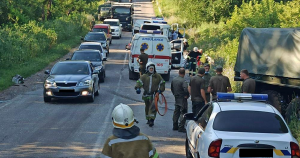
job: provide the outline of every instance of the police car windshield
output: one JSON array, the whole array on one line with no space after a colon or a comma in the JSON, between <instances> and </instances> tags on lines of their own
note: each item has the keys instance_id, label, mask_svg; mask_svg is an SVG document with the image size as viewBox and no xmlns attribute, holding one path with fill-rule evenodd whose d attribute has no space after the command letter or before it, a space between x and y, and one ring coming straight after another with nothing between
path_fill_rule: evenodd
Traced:
<instances>
[{"instance_id":1,"label":"police car windshield","mask_svg":"<svg viewBox=\"0 0 300 158\"><path fill-rule=\"evenodd\" d=\"M217 114L214 121L213 125L213 129L216 130L220 131L237 132L241 132L262 133L288 133L288 129L285 124L284 122L279 115L273 113L256 111L243 111L237 110L235 111L223 111Z\"/></svg>"},{"instance_id":2,"label":"police car windshield","mask_svg":"<svg viewBox=\"0 0 300 158\"><path fill-rule=\"evenodd\" d=\"M59 63L54 66L51 72L51 75L88 75L89 73L88 64L86 63L71 63L68 62L64 63Z\"/></svg>"},{"instance_id":3,"label":"police car windshield","mask_svg":"<svg viewBox=\"0 0 300 158\"><path fill-rule=\"evenodd\" d=\"M101 60L100 54L97 52L75 52L73 55L71 60L81 60L92 61L96 61L100 62Z\"/></svg>"},{"instance_id":4,"label":"police car windshield","mask_svg":"<svg viewBox=\"0 0 300 158\"><path fill-rule=\"evenodd\" d=\"M100 45L80 45L79 50L86 49L90 49L99 50L102 54L102 50Z\"/></svg>"},{"instance_id":5,"label":"police car windshield","mask_svg":"<svg viewBox=\"0 0 300 158\"><path fill-rule=\"evenodd\" d=\"M105 41L105 37L104 34L87 34L85 37L86 40L103 41Z\"/></svg>"},{"instance_id":6,"label":"police car windshield","mask_svg":"<svg viewBox=\"0 0 300 158\"><path fill-rule=\"evenodd\" d=\"M124 8L118 7L114 9L114 13L119 14L130 14L130 8L126 8L128 7Z\"/></svg>"},{"instance_id":7,"label":"police car windshield","mask_svg":"<svg viewBox=\"0 0 300 158\"><path fill-rule=\"evenodd\" d=\"M104 21L104 24L110 24L110 26L119 26L118 22L110 21Z\"/></svg>"},{"instance_id":8,"label":"police car windshield","mask_svg":"<svg viewBox=\"0 0 300 158\"><path fill-rule=\"evenodd\" d=\"M108 33L108 29L104 28L93 28L93 30L91 31L96 32L103 32Z\"/></svg>"}]
</instances>

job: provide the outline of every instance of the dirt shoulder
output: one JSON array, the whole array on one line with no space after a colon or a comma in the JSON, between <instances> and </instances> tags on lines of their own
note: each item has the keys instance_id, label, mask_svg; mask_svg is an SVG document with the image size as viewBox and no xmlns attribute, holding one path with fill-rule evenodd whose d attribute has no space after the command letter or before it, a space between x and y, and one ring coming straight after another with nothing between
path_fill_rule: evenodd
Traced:
<instances>
[{"instance_id":1,"label":"dirt shoulder","mask_svg":"<svg viewBox=\"0 0 300 158\"><path fill-rule=\"evenodd\" d=\"M46 70L50 70L54 65L56 63L59 61L61 61L71 57L72 53L79 47L77 47L72 49L66 55L59 59L51 63L46 67L42 70L34 74L29 77L25 78L24 83L25 84L16 84L13 86L12 86L5 90L1 91L0 92L0 103L4 101L6 101L10 100L19 95L42 88L43 88L43 84L48 75L44 74L45 69Z\"/></svg>"}]
</instances>

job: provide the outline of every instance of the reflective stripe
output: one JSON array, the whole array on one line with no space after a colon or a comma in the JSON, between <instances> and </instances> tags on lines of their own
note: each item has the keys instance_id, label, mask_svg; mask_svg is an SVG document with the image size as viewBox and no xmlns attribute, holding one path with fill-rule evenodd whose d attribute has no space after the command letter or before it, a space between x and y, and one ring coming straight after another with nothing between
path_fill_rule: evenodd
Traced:
<instances>
[{"instance_id":1,"label":"reflective stripe","mask_svg":"<svg viewBox=\"0 0 300 158\"><path fill-rule=\"evenodd\" d=\"M100 153L100 158L112 158L108 156L103 154L104 153Z\"/></svg>"},{"instance_id":2,"label":"reflective stripe","mask_svg":"<svg viewBox=\"0 0 300 158\"><path fill-rule=\"evenodd\" d=\"M153 151L152 149L149 153L149 157L151 157L153 155Z\"/></svg>"},{"instance_id":3,"label":"reflective stripe","mask_svg":"<svg viewBox=\"0 0 300 158\"><path fill-rule=\"evenodd\" d=\"M166 81L162 80L161 81L159 84L158 91L160 88L161 84L165 82Z\"/></svg>"},{"instance_id":4,"label":"reflective stripe","mask_svg":"<svg viewBox=\"0 0 300 158\"><path fill-rule=\"evenodd\" d=\"M114 145L112 144L120 143L129 142L143 140L147 140L149 139L145 136L138 136L132 139L123 139L119 138L111 140L108 144L110 145L108 146Z\"/></svg>"},{"instance_id":5,"label":"reflective stripe","mask_svg":"<svg viewBox=\"0 0 300 158\"><path fill-rule=\"evenodd\" d=\"M143 84L143 83L141 79L137 80L137 81L140 85L141 87Z\"/></svg>"},{"instance_id":6,"label":"reflective stripe","mask_svg":"<svg viewBox=\"0 0 300 158\"><path fill-rule=\"evenodd\" d=\"M120 124L113 122L114 126L122 128L129 128L133 126L134 124L134 122L133 122L129 124L128 125L128 126Z\"/></svg>"},{"instance_id":7,"label":"reflective stripe","mask_svg":"<svg viewBox=\"0 0 300 158\"><path fill-rule=\"evenodd\" d=\"M149 153L149 157L153 156L154 152L155 153L154 158L156 154L157 156L156 157L159 155L156 153L156 149L154 147Z\"/></svg>"},{"instance_id":8,"label":"reflective stripe","mask_svg":"<svg viewBox=\"0 0 300 158\"><path fill-rule=\"evenodd\" d=\"M159 154L158 155L157 151L153 157L154 158L158 158Z\"/></svg>"},{"instance_id":9,"label":"reflective stripe","mask_svg":"<svg viewBox=\"0 0 300 158\"><path fill-rule=\"evenodd\" d=\"M153 74L151 74L150 77L149 92L150 95L151 92L152 82L152 78Z\"/></svg>"}]
</instances>

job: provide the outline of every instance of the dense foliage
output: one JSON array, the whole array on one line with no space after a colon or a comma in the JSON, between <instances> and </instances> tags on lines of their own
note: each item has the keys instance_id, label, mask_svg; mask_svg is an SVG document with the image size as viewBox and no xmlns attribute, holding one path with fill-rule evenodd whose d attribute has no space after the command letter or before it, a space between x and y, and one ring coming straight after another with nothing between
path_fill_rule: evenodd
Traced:
<instances>
[{"instance_id":1,"label":"dense foliage","mask_svg":"<svg viewBox=\"0 0 300 158\"><path fill-rule=\"evenodd\" d=\"M97 6L104 1L94 0L11 0L1 0L0 3L0 66L0 90L4 89L12 84L11 77L18 73L25 77L45 67L49 63L59 58L68 52L67 48L71 48L68 46L74 46L80 42L80 35L84 35L88 30L91 17L86 16L97 12Z\"/></svg>"}]
</instances>

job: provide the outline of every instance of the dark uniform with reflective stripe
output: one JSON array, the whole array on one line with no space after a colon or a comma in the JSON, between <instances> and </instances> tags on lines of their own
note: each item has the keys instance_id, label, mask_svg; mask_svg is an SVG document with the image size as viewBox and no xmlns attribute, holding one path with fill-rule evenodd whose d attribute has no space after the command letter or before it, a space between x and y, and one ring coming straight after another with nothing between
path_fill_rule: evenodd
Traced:
<instances>
[{"instance_id":1,"label":"dark uniform with reflective stripe","mask_svg":"<svg viewBox=\"0 0 300 158\"><path fill-rule=\"evenodd\" d=\"M210 100L210 93L207 91L208 89L209 82L212 76L207 72L208 73L205 73L204 77L203 75L204 82L205 80L204 88L207 102L211 101Z\"/></svg>"},{"instance_id":2,"label":"dark uniform with reflective stripe","mask_svg":"<svg viewBox=\"0 0 300 158\"><path fill-rule=\"evenodd\" d=\"M187 99L189 95L188 90L188 85L184 78L185 77L178 76L172 80L171 86L171 90L175 98L175 110L173 116L173 128L174 130L178 129L178 119L180 119L179 124L179 129L182 130L184 129L185 121L185 120L183 117L184 114L187 113L187 108L188 102L187 104Z\"/></svg>"},{"instance_id":3,"label":"dark uniform with reflective stripe","mask_svg":"<svg viewBox=\"0 0 300 158\"><path fill-rule=\"evenodd\" d=\"M242 89L242 93L255 93L255 89L256 83L254 79L248 78L243 81Z\"/></svg>"},{"instance_id":4,"label":"dark uniform with reflective stripe","mask_svg":"<svg viewBox=\"0 0 300 158\"><path fill-rule=\"evenodd\" d=\"M138 58L139 58L140 62L142 62L142 64L140 64L139 70L141 73L142 76L146 71L146 65L148 61L148 54L144 53L141 53Z\"/></svg>"},{"instance_id":5,"label":"dark uniform with reflective stripe","mask_svg":"<svg viewBox=\"0 0 300 158\"><path fill-rule=\"evenodd\" d=\"M188 54L187 61L190 65L189 71L189 75L191 75L195 76L196 72L196 70L197 58L200 54L197 52L192 51Z\"/></svg>"},{"instance_id":6,"label":"dark uniform with reflective stripe","mask_svg":"<svg viewBox=\"0 0 300 158\"><path fill-rule=\"evenodd\" d=\"M106 141L103 148L100 158L153 158L159 158L159 156L152 144L149 138L145 134L141 133L140 134L140 129L136 126L134 126L128 129L120 129L114 128L113 132L113 136L109 137Z\"/></svg>"},{"instance_id":7,"label":"dark uniform with reflective stripe","mask_svg":"<svg viewBox=\"0 0 300 158\"><path fill-rule=\"evenodd\" d=\"M156 114L157 112L155 108L154 101L154 96L155 94L159 89L162 93L165 89L165 82L161 76L161 75L155 72L156 73L152 73L148 72L141 76L141 77L137 82L135 89L139 88L143 88L144 90L143 96L142 98L144 101L146 106L145 107L145 111L146 119L148 120L153 119L153 121L156 117Z\"/></svg>"}]
</instances>

